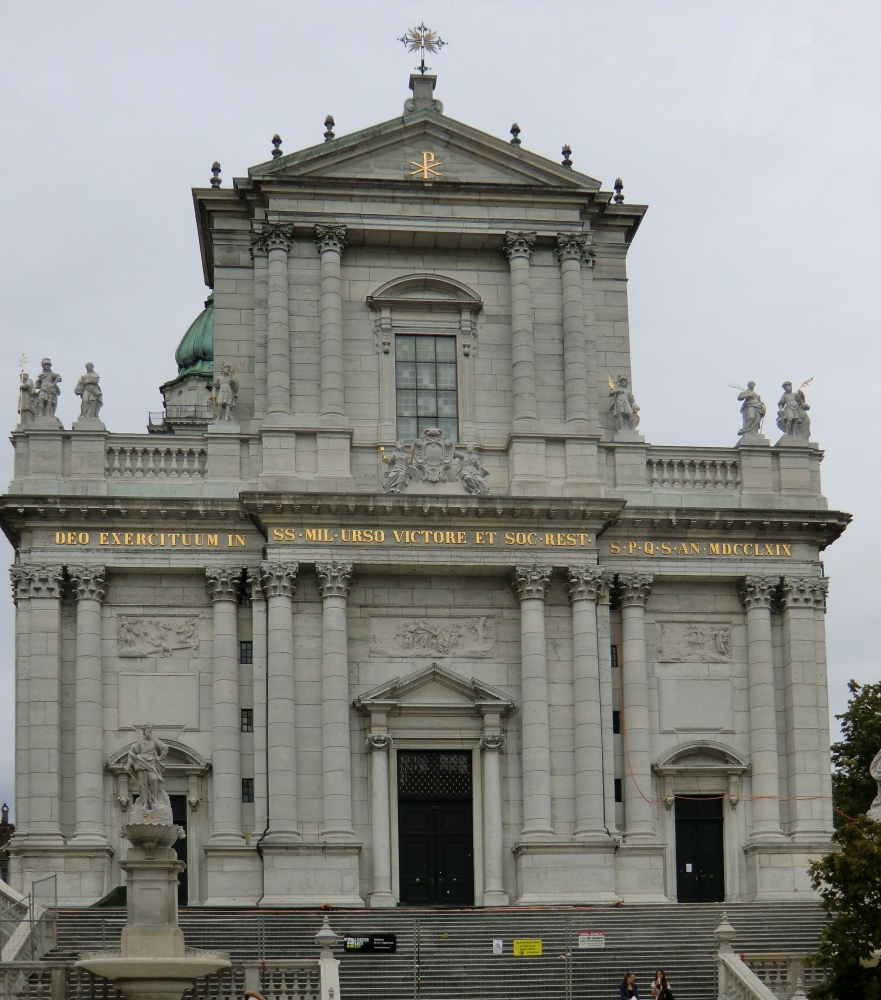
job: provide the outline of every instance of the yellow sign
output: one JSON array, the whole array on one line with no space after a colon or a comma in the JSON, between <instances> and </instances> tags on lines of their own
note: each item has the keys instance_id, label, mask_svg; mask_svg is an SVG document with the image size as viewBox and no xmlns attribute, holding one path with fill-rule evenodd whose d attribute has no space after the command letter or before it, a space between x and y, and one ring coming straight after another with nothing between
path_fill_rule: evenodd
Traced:
<instances>
[{"instance_id":1,"label":"yellow sign","mask_svg":"<svg viewBox=\"0 0 881 1000\"><path fill-rule=\"evenodd\" d=\"M99 546L185 548L229 548L246 547L246 534L215 532L128 532L94 531L57 531L54 535L54 545L79 546L87 546L95 543Z\"/></svg>"},{"instance_id":2,"label":"yellow sign","mask_svg":"<svg viewBox=\"0 0 881 1000\"><path fill-rule=\"evenodd\" d=\"M410 165L417 169L410 171L410 176L420 175L422 179L428 180L432 176L441 177L442 175L437 168L443 166L442 161L436 160L434 153L422 151L422 162L410 161Z\"/></svg>"},{"instance_id":3,"label":"yellow sign","mask_svg":"<svg viewBox=\"0 0 881 1000\"><path fill-rule=\"evenodd\" d=\"M734 556L786 558L792 557L791 543L761 542L683 541L609 541L609 555L619 555L678 556L685 557L692 556Z\"/></svg>"},{"instance_id":4,"label":"yellow sign","mask_svg":"<svg viewBox=\"0 0 881 1000\"><path fill-rule=\"evenodd\" d=\"M456 530L356 528L348 529L312 527L307 528L278 527L271 529L270 542L288 543L357 544L420 546L482 546L501 547L508 546L586 548L593 546L593 535L588 532L576 532Z\"/></svg>"},{"instance_id":5,"label":"yellow sign","mask_svg":"<svg viewBox=\"0 0 881 1000\"><path fill-rule=\"evenodd\" d=\"M542 939L515 939L513 942L513 955L522 957L542 956Z\"/></svg>"}]
</instances>

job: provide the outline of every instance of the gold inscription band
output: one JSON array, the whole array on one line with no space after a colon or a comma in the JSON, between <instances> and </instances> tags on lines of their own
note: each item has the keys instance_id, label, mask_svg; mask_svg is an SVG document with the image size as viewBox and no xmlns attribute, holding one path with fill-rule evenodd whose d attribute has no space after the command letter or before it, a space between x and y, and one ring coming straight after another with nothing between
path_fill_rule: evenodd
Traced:
<instances>
[{"instance_id":1,"label":"gold inscription band","mask_svg":"<svg viewBox=\"0 0 881 1000\"><path fill-rule=\"evenodd\" d=\"M608 555L689 556L709 556L792 557L791 544L771 542L736 542L706 541L696 542L654 541L609 541Z\"/></svg>"},{"instance_id":2,"label":"gold inscription band","mask_svg":"<svg viewBox=\"0 0 881 1000\"><path fill-rule=\"evenodd\" d=\"M229 548L246 547L247 536L242 534L191 532L119 532L59 531L54 534L54 545L77 546L87 546L94 543L100 546L184 548Z\"/></svg>"}]
</instances>

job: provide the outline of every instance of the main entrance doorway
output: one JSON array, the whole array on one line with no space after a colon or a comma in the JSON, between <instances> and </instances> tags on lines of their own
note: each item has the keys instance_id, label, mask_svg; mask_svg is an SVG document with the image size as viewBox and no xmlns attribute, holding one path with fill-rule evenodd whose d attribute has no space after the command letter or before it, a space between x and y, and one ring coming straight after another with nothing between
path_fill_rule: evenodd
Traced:
<instances>
[{"instance_id":1,"label":"main entrance doorway","mask_svg":"<svg viewBox=\"0 0 881 1000\"><path fill-rule=\"evenodd\" d=\"M678 902L721 902L725 899L723 828L723 799L714 797L675 798L677 890Z\"/></svg>"},{"instance_id":2,"label":"main entrance doorway","mask_svg":"<svg viewBox=\"0 0 881 1000\"><path fill-rule=\"evenodd\" d=\"M169 797L172 808L173 822L182 828L186 836L187 829L187 795L170 794ZM184 906L188 905L188 874L186 866L178 875L178 906ZM187 864L187 846L188 842L185 837L177 840L173 846L179 860Z\"/></svg>"},{"instance_id":3,"label":"main entrance doorway","mask_svg":"<svg viewBox=\"0 0 881 1000\"><path fill-rule=\"evenodd\" d=\"M398 812L400 899L402 904L418 906L469 906L474 904L473 873L472 791L471 755L468 751L398 751Z\"/></svg>"}]
</instances>

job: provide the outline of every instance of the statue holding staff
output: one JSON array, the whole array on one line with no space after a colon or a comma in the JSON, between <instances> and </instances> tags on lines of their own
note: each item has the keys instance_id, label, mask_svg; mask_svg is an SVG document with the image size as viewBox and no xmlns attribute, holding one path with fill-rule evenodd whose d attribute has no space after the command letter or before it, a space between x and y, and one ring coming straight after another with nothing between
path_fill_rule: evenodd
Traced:
<instances>
[{"instance_id":1,"label":"statue holding staff","mask_svg":"<svg viewBox=\"0 0 881 1000\"><path fill-rule=\"evenodd\" d=\"M99 385L100 377L94 370L94 365L91 361L86 364L86 372L79 379L73 392L81 398L81 417L97 417L103 404L103 394Z\"/></svg>"},{"instance_id":2,"label":"statue holding staff","mask_svg":"<svg viewBox=\"0 0 881 1000\"><path fill-rule=\"evenodd\" d=\"M738 400L742 402L741 411L743 426L738 432L740 436L751 434L760 434L764 418L766 414L766 407L761 398L755 391L756 382L749 381L746 388L731 384L735 388L740 389Z\"/></svg>"}]
</instances>

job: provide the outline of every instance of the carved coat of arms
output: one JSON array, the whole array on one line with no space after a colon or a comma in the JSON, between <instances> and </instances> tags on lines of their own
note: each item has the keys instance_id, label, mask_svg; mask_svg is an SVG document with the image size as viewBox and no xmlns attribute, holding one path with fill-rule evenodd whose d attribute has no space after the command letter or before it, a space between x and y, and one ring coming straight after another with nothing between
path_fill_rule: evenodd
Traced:
<instances>
[{"instance_id":1,"label":"carved coat of arms","mask_svg":"<svg viewBox=\"0 0 881 1000\"><path fill-rule=\"evenodd\" d=\"M455 454L455 444L447 439L442 431L437 428L428 428L423 433L422 437L414 442L413 451L412 465L421 475L422 480L430 482L450 481L450 475Z\"/></svg>"}]
</instances>

